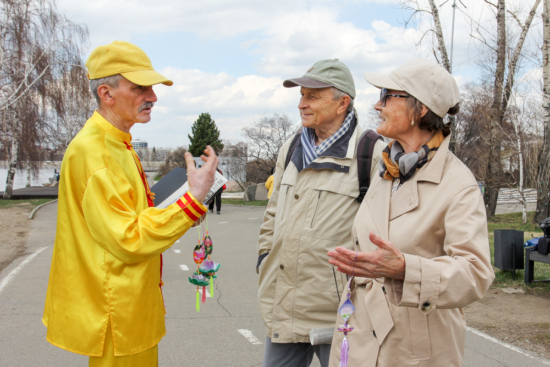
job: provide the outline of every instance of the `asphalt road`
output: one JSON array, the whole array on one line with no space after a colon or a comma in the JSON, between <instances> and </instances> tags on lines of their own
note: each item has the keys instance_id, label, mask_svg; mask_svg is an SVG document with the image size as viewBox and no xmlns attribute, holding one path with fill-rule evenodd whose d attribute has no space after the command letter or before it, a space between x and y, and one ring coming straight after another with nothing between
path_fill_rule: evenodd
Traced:
<instances>
[{"instance_id":1,"label":"asphalt road","mask_svg":"<svg viewBox=\"0 0 550 367\"><path fill-rule=\"evenodd\" d=\"M264 208L224 206L221 215L209 215L209 230L214 243L213 260L222 263L213 298L207 298L206 304L202 305L200 313L196 313L194 287L186 280L195 266L192 257L192 251L199 234L196 229L192 229L164 254L164 294L167 312L166 319L167 334L159 345L159 365L164 367L173 366L224 366L261 366L265 331L256 303L257 285L255 246ZM41 322L48 279L55 229L57 203L43 208L36 214L28 241L27 256L16 260L0 274L0 367L55 366L87 366L87 357L73 354L50 345L45 339L46 329ZM517 366L528 367L550 366L550 362L522 354L468 330L466 343L465 366L470 367ZM312 366L319 366L316 360Z\"/></svg>"}]
</instances>

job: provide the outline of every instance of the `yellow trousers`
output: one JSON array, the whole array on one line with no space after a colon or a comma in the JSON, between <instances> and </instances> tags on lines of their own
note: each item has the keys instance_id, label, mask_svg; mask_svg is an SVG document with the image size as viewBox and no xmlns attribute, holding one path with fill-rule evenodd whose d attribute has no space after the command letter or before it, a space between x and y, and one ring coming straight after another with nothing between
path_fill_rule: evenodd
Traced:
<instances>
[{"instance_id":1,"label":"yellow trousers","mask_svg":"<svg viewBox=\"0 0 550 367\"><path fill-rule=\"evenodd\" d=\"M109 323L106 334L104 350L102 357L89 357L89 367L158 367L158 345L155 346L138 354L127 356L114 356L114 350L111 327Z\"/></svg>"}]
</instances>

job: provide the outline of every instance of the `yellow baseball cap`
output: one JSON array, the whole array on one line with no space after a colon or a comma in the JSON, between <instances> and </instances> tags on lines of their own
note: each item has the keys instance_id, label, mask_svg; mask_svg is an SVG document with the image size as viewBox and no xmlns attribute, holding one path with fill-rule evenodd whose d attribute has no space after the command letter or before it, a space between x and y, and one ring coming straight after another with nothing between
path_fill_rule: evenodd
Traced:
<instances>
[{"instance_id":1,"label":"yellow baseball cap","mask_svg":"<svg viewBox=\"0 0 550 367\"><path fill-rule=\"evenodd\" d=\"M161 83L170 86L174 83L154 70L151 61L145 52L135 45L131 43L123 41L115 41L110 44L99 46L93 50L86 62L86 66L88 70L88 79L97 79L119 74L135 84L145 86L149 86Z\"/></svg>"}]
</instances>

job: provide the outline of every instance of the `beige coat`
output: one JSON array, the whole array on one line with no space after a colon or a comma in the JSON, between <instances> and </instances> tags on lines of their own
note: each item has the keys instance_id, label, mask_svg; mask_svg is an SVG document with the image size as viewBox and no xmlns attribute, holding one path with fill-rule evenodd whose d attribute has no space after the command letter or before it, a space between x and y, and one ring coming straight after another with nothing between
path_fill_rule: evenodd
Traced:
<instances>
[{"instance_id":1,"label":"beige coat","mask_svg":"<svg viewBox=\"0 0 550 367\"><path fill-rule=\"evenodd\" d=\"M267 335L276 343L286 343L309 342L309 331L313 328L333 327L338 303L338 291L341 296L346 280L345 276L336 273L336 280L329 262L327 252L337 246L353 247L350 235L353 219L360 206L356 199L359 194L356 155L356 147L363 129L357 125L350 138L344 158L320 157L313 162L324 169L305 169L299 173L292 161L285 170L284 165L291 139L284 144L278 156L273 193L267 206L258 244L258 255L270 252L261 264L259 271L259 308L267 329ZM385 143L378 141L375 146L371 174L371 182L378 169L378 165ZM331 166L336 169L326 169Z\"/></svg>"},{"instance_id":2,"label":"beige coat","mask_svg":"<svg viewBox=\"0 0 550 367\"><path fill-rule=\"evenodd\" d=\"M378 249L369 240L369 231L373 231L396 246L405 254L406 270L404 281L358 278L354 280L352 301L357 308L348 323L355 328L348 336L350 346L349 367L394 367L398 366L439 367L463 366L466 322L462 308L484 297L494 277L490 257L485 209L481 193L473 176L467 167L448 150L449 140L447 136L433 159L391 196L392 182L377 177L367 194L355 219L352 234L359 251L368 252ZM330 367L339 367L342 333L335 332L331 352ZM342 318L338 315L336 325L344 324Z\"/></svg>"}]
</instances>

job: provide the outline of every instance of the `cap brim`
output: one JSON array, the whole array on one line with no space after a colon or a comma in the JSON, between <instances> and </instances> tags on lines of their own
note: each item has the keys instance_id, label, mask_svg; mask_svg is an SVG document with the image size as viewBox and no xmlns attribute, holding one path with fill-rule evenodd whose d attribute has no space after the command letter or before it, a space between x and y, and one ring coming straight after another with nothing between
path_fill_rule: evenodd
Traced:
<instances>
[{"instance_id":1,"label":"cap brim","mask_svg":"<svg viewBox=\"0 0 550 367\"><path fill-rule=\"evenodd\" d=\"M286 80L283 82L283 86L287 88L290 88L299 86L316 89L317 88L323 88L332 87L332 85L307 77L300 77L302 78L297 78Z\"/></svg>"},{"instance_id":2,"label":"cap brim","mask_svg":"<svg viewBox=\"0 0 550 367\"><path fill-rule=\"evenodd\" d=\"M404 88L391 79L389 75L384 74L380 74L368 72L364 72L364 76L367 82L380 89L384 88L394 90L404 91Z\"/></svg>"},{"instance_id":3,"label":"cap brim","mask_svg":"<svg viewBox=\"0 0 550 367\"><path fill-rule=\"evenodd\" d=\"M172 86L173 82L160 74L154 70L140 70L136 71L121 73L121 75L130 81L138 85L145 86L149 86L159 84L163 84L168 86Z\"/></svg>"}]
</instances>

